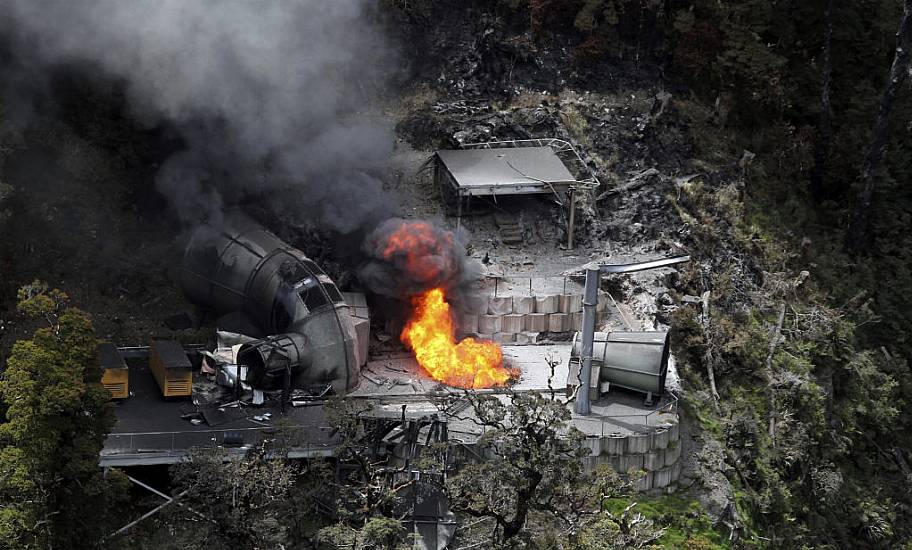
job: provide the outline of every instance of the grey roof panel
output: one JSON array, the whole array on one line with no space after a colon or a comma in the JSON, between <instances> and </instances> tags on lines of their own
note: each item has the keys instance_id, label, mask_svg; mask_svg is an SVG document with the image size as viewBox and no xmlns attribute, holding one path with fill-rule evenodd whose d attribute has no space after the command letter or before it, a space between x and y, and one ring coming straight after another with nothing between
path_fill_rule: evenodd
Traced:
<instances>
[{"instance_id":1,"label":"grey roof panel","mask_svg":"<svg viewBox=\"0 0 912 550\"><path fill-rule=\"evenodd\" d=\"M112 369L126 369L127 365L118 350L115 344L111 343L100 343L97 347L101 366L103 370Z\"/></svg>"},{"instance_id":2,"label":"grey roof panel","mask_svg":"<svg viewBox=\"0 0 912 550\"><path fill-rule=\"evenodd\" d=\"M550 147L519 147L513 148L442 150L437 152L437 156L455 178L458 185L464 188L504 185L544 185L542 181L554 184L568 184L577 181Z\"/></svg>"},{"instance_id":3,"label":"grey roof panel","mask_svg":"<svg viewBox=\"0 0 912 550\"><path fill-rule=\"evenodd\" d=\"M192 365L184 349L181 344L175 341L167 340L153 340L150 346L150 354L157 354L165 369L180 368L190 369Z\"/></svg>"}]
</instances>

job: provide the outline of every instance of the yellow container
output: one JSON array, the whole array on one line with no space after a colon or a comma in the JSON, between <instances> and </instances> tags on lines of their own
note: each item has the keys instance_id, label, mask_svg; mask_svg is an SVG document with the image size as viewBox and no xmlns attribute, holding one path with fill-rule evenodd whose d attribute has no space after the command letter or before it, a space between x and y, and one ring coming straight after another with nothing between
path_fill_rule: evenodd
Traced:
<instances>
[{"instance_id":1,"label":"yellow container","mask_svg":"<svg viewBox=\"0 0 912 550\"><path fill-rule=\"evenodd\" d=\"M165 398L176 397L190 397L192 390L192 365L183 348L178 342L166 340L155 340L150 344L149 359L150 368Z\"/></svg>"},{"instance_id":2,"label":"yellow container","mask_svg":"<svg viewBox=\"0 0 912 550\"><path fill-rule=\"evenodd\" d=\"M103 385L111 394L113 399L126 399L129 395L129 370L123 358L114 344L108 343L102 343L97 346L102 370L102 377L101 381Z\"/></svg>"}]
</instances>

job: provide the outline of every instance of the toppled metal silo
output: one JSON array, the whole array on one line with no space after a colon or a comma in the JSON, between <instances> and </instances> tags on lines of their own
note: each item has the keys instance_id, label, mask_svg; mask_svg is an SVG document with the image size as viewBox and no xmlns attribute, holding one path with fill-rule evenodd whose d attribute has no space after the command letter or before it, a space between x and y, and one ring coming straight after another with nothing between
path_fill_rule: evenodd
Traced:
<instances>
[{"instance_id":1,"label":"toppled metal silo","mask_svg":"<svg viewBox=\"0 0 912 550\"><path fill-rule=\"evenodd\" d=\"M276 335L246 345L243 359L257 363L247 370L246 382L265 381L275 374L276 362L284 353L293 364L292 387L301 387L312 384L331 383L337 392L343 392L357 385L359 369L367 360L367 332L362 325L368 323L367 318L355 315L332 280L309 258L242 214L232 214L225 217L221 226L201 225L194 231L186 248L180 279L182 288L188 298L218 314L240 312L265 334Z\"/></svg>"},{"instance_id":2,"label":"toppled metal silo","mask_svg":"<svg viewBox=\"0 0 912 550\"><path fill-rule=\"evenodd\" d=\"M659 396L664 392L670 350L668 332L648 331L639 332L625 331L616 332L595 332L594 337L592 359L593 371L598 370L598 382L608 382L612 385L645 393L649 396ZM570 359L571 367L570 372L579 377L579 364L581 360L581 333L575 333ZM579 381L568 380L568 385L578 385ZM595 371L592 378L596 378Z\"/></svg>"}]
</instances>

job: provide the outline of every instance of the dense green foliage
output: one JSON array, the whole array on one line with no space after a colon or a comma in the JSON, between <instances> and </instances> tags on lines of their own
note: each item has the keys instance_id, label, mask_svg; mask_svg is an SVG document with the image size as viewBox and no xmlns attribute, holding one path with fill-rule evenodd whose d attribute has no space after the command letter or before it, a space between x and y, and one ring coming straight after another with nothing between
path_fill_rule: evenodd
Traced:
<instances>
[{"instance_id":1,"label":"dense green foliage","mask_svg":"<svg viewBox=\"0 0 912 550\"><path fill-rule=\"evenodd\" d=\"M49 325L35 331L33 338L15 343L0 384L0 396L5 407L5 416L0 427L0 543L4 548L26 549L67 548L77 541L90 548L104 536L109 522L106 516L122 495L125 480L115 472L106 477L98 466L98 457L105 436L113 421L109 392L100 384L101 374L96 348L97 342L89 316L76 308L64 308L65 294L37 282L21 290L19 309L28 314L43 317Z\"/></svg>"},{"instance_id":2,"label":"dense green foliage","mask_svg":"<svg viewBox=\"0 0 912 550\"><path fill-rule=\"evenodd\" d=\"M910 436L912 297L912 191L909 168L912 164L912 95L903 83L886 114L884 157L872 170L873 198L866 212L872 223L867 233L856 235L849 222L860 201L864 159L869 157L894 55L903 3L892 0L845 2L760 1L504 0L490 8L514 34L529 38L528 50L541 58L567 51L554 65L574 61L574 71L560 71L560 85L536 84L555 92L612 90L617 82L604 76L618 72L667 90L673 97L656 123L648 123L640 138L652 149L644 162L666 174L694 176L665 196L680 225L675 234L697 260L676 285L676 293L708 298L705 306L681 306L672 319L686 394L685 411L705 429L700 436L718 441L720 471L732 486L736 502L730 511L735 537L743 543L779 547L883 547L909 544L912 512ZM581 111L563 121L570 136L589 146L587 130L604 124L598 115ZM504 82L487 88L511 93ZM716 390L711 389L708 372L714 371ZM610 218L613 212L607 207L596 214ZM863 242L847 251L845 242Z\"/></svg>"}]
</instances>

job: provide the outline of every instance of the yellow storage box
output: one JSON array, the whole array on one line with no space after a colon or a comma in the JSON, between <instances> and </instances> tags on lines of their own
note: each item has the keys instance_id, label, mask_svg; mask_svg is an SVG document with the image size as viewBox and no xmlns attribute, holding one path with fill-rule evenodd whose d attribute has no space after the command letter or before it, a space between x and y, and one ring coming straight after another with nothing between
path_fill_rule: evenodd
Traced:
<instances>
[{"instance_id":1,"label":"yellow storage box","mask_svg":"<svg viewBox=\"0 0 912 550\"><path fill-rule=\"evenodd\" d=\"M178 342L167 340L155 340L150 344L149 357L150 368L165 398L176 397L191 397L192 383L192 365L183 348Z\"/></svg>"},{"instance_id":2,"label":"yellow storage box","mask_svg":"<svg viewBox=\"0 0 912 550\"><path fill-rule=\"evenodd\" d=\"M111 394L113 399L126 399L129 395L129 370L123 358L114 344L110 343L100 343L98 347L99 358L102 370L102 384Z\"/></svg>"}]
</instances>

